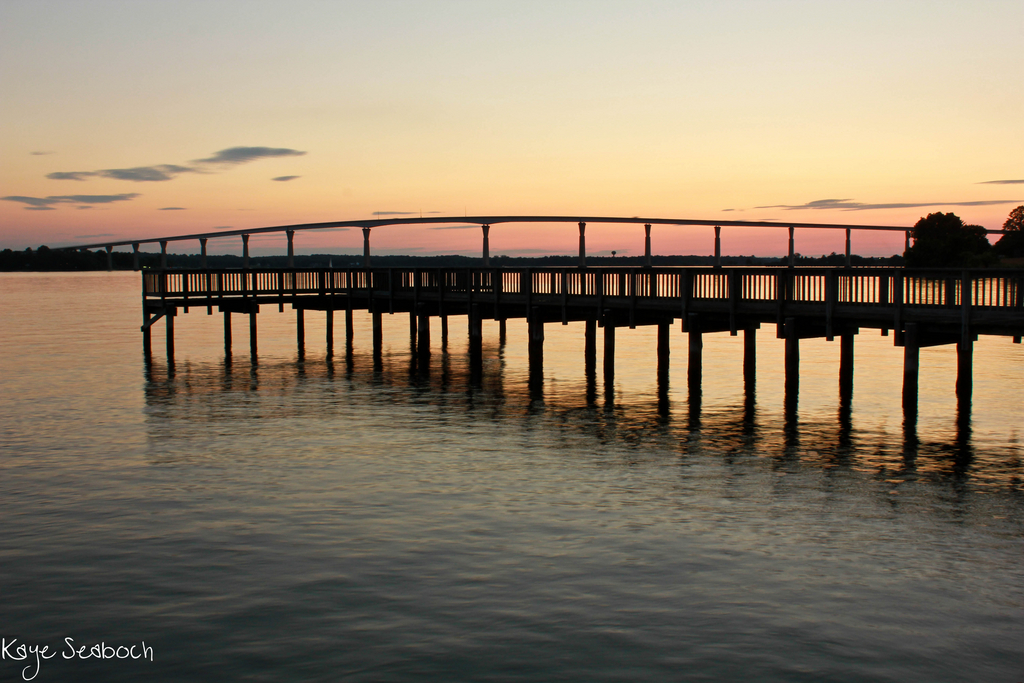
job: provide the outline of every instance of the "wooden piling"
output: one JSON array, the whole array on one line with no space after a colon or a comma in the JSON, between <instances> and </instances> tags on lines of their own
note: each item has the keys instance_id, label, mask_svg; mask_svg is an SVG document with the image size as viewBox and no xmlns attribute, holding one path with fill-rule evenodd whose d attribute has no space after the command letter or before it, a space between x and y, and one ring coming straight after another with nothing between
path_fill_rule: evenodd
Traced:
<instances>
[{"instance_id":1,"label":"wooden piling","mask_svg":"<svg viewBox=\"0 0 1024 683\"><path fill-rule=\"evenodd\" d=\"M536 307L531 313L528 325L529 344L528 348L529 356L529 367L530 381L533 386L538 389L543 377L543 355L544 333L544 323L539 312Z\"/></svg>"},{"instance_id":2,"label":"wooden piling","mask_svg":"<svg viewBox=\"0 0 1024 683\"><path fill-rule=\"evenodd\" d=\"M970 405L973 389L973 340L968 337L957 342L957 369L956 394L958 401L958 405Z\"/></svg>"},{"instance_id":3,"label":"wooden piling","mask_svg":"<svg viewBox=\"0 0 1024 683\"><path fill-rule=\"evenodd\" d=\"M670 325L666 323L657 325L657 374L659 386L666 384L669 374L670 348Z\"/></svg>"},{"instance_id":4,"label":"wooden piling","mask_svg":"<svg viewBox=\"0 0 1024 683\"><path fill-rule=\"evenodd\" d=\"M354 328L353 311L351 307L348 307L345 312L346 345L347 349L351 350L353 346L354 332Z\"/></svg>"},{"instance_id":5,"label":"wooden piling","mask_svg":"<svg viewBox=\"0 0 1024 683\"><path fill-rule=\"evenodd\" d=\"M699 315L690 313L687 322L688 346L688 384L691 394L700 392L702 380L702 355L703 343Z\"/></svg>"},{"instance_id":6,"label":"wooden piling","mask_svg":"<svg viewBox=\"0 0 1024 683\"><path fill-rule=\"evenodd\" d=\"M223 311L224 321L224 350L226 358L230 358L232 354L232 339L231 316L231 312L227 310Z\"/></svg>"},{"instance_id":7,"label":"wooden piling","mask_svg":"<svg viewBox=\"0 0 1024 683\"><path fill-rule=\"evenodd\" d=\"M507 341L507 323L505 318L501 318L499 321L499 345L503 347Z\"/></svg>"},{"instance_id":8,"label":"wooden piling","mask_svg":"<svg viewBox=\"0 0 1024 683\"><path fill-rule=\"evenodd\" d=\"M448 341L448 315L440 315L441 331L441 346L443 351L447 351Z\"/></svg>"},{"instance_id":9,"label":"wooden piling","mask_svg":"<svg viewBox=\"0 0 1024 683\"><path fill-rule=\"evenodd\" d=\"M373 354L375 359L380 359L382 352L382 312L378 310L373 310L371 314L372 322L372 342Z\"/></svg>"},{"instance_id":10,"label":"wooden piling","mask_svg":"<svg viewBox=\"0 0 1024 683\"><path fill-rule=\"evenodd\" d=\"M253 305L249 313L250 353L252 361L255 362L257 357L257 324L258 306Z\"/></svg>"},{"instance_id":11,"label":"wooden piling","mask_svg":"<svg viewBox=\"0 0 1024 683\"><path fill-rule=\"evenodd\" d=\"M176 310L175 308L168 308L164 314L166 334L166 349L168 362L172 362L174 357L174 321Z\"/></svg>"},{"instance_id":12,"label":"wooden piling","mask_svg":"<svg viewBox=\"0 0 1024 683\"><path fill-rule=\"evenodd\" d=\"M745 385L749 385L753 386L756 381L756 334L757 330L754 328L745 328L744 333L743 372Z\"/></svg>"},{"instance_id":13,"label":"wooden piling","mask_svg":"<svg viewBox=\"0 0 1024 683\"><path fill-rule=\"evenodd\" d=\"M785 392L788 397L795 397L799 391L799 340L797 318L788 316L785 320L784 334L785 338Z\"/></svg>"},{"instance_id":14,"label":"wooden piling","mask_svg":"<svg viewBox=\"0 0 1024 683\"><path fill-rule=\"evenodd\" d=\"M326 319L325 323L326 329L326 336L327 354L329 355L333 352L334 338L334 311L329 308L326 312Z\"/></svg>"},{"instance_id":15,"label":"wooden piling","mask_svg":"<svg viewBox=\"0 0 1024 683\"><path fill-rule=\"evenodd\" d=\"M427 312L427 306L422 303L417 306L418 311L417 344L417 352L420 360L426 363L429 359L430 353L430 318Z\"/></svg>"},{"instance_id":16,"label":"wooden piling","mask_svg":"<svg viewBox=\"0 0 1024 683\"><path fill-rule=\"evenodd\" d=\"M300 356L304 355L304 309L296 309L296 333L297 349Z\"/></svg>"},{"instance_id":17,"label":"wooden piling","mask_svg":"<svg viewBox=\"0 0 1024 683\"><path fill-rule=\"evenodd\" d=\"M919 369L920 365L919 360L920 351L919 342L919 332L917 323L906 323L903 336L904 346L904 368L902 401L905 420L916 420L918 403Z\"/></svg>"},{"instance_id":18,"label":"wooden piling","mask_svg":"<svg viewBox=\"0 0 1024 683\"><path fill-rule=\"evenodd\" d=\"M840 402L844 404L849 403L852 397L854 369L854 333L842 333L840 336L840 359L839 380Z\"/></svg>"}]
</instances>

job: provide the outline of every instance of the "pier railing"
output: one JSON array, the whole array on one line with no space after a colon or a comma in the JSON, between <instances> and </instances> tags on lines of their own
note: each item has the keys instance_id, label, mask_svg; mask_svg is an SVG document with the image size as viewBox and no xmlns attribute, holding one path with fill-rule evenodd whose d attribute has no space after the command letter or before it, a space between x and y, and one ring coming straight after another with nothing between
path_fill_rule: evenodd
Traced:
<instances>
[{"instance_id":1,"label":"pier railing","mask_svg":"<svg viewBox=\"0 0 1024 683\"><path fill-rule=\"evenodd\" d=\"M687 268L495 268L337 269L153 270L144 272L144 299L197 300L280 297L357 295L362 296L473 296L485 298L508 296L609 298L626 297L635 300L669 300L755 302L795 302L892 307L1024 309L1024 272L1017 270L916 270L885 268L767 268L763 267Z\"/></svg>"}]
</instances>

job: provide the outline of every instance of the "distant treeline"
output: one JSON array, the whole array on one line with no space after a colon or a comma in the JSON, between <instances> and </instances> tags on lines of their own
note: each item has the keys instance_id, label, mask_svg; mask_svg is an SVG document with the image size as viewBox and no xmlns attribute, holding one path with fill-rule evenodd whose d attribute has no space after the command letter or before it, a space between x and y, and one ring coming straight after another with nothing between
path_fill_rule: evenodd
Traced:
<instances>
[{"instance_id":1,"label":"distant treeline","mask_svg":"<svg viewBox=\"0 0 1024 683\"><path fill-rule=\"evenodd\" d=\"M107 253L103 250L60 250L43 247L18 251L7 249L0 251L0 271L94 271L107 269ZM458 255L420 256L408 255L373 255L371 263L373 267L394 267L399 268L480 267L481 258ZM513 257L500 255L490 257L491 266L506 268L575 266L578 262L578 256ZM346 267L357 268L362 267L362 256L347 254L295 255L294 260L296 268ZM787 265L787 257L721 256L722 264L728 266L772 266ZM715 263L712 256L652 256L653 266L710 266ZM595 266L644 266L644 256L587 256L587 264ZM796 264L804 266L817 265L842 266L845 262L845 255L834 253L817 257L796 255ZM201 267L201 256L197 254L167 254L168 268L196 269ZM864 257L853 255L851 261L854 266L895 266L903 264L903 256L879 257ZM242 268L243 257L231 255L207 255L207 263L209 268ZM287 256L250 257L250 268L278 268L287 266ZM134 261L132 253L112 252L114 270L133 270ZM142 268L159 268L160 254L139 253L139 261Z\"/></svg>"}]
</instances>

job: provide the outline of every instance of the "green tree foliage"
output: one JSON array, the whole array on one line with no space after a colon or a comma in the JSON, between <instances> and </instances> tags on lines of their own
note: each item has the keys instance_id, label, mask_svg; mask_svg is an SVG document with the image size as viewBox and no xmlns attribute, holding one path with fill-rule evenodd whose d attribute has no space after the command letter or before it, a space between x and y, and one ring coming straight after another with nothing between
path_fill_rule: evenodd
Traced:
<instances>
[{"instance_id":1,"label":"green tree foliage","mask_svg":"<svg viewBox=\"0 0 1024 683\"><path fill-rule=\"evenodd\" d=\"M965 225L961 219L953 213L935 212L921 219L916 223L911 233L914 242L912 247L906 252L906 262L909 267L974 267L987 265L991 258L989 254L990 247L984 227L973 225Z\"/></svg>"},{"instance_id":2,"label":"green tree foliage","mask_svg":"<svg viewBox=\"0 0 1024 683\"><path fill-rule=\"evenodd\" d=\"M993 247L994 252L998 255L1004 257L1024 257L1024 204L1012 210L1002 228L1007 231Z\"/></svg>"}]
</instances>

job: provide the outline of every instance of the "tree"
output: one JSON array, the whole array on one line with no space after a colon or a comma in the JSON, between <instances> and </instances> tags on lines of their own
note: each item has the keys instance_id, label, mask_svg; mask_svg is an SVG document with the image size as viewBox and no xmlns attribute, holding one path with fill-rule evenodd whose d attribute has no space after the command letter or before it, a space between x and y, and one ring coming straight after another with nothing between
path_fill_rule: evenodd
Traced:
<instances>
[{"instance_id":1,"label":"tree","mask_svg":"<svg viewBox=\"0 0 1024 683\"><path fill-rule=\"evenodd\" d=\"M1006 232L992 248L997 255L1004 257L1024 257L1024 204L1012 210L1002 227Z\"/></svg>"},{"instance_id":2,"label":"tree","mask_svg":"<svg viewBox=\"0 0 1024 683\"><path fill-rule=\"evenodd\" d=\"M908 267L965 267L986 265L986 257L991 247L988 241L984 227L973 225L965 225L961 219L953 213L935 212L921 219L916 223L911 233L914 244L905 254Z\"/></svg>"}]
</instances>

